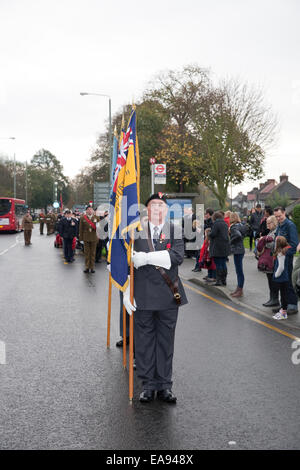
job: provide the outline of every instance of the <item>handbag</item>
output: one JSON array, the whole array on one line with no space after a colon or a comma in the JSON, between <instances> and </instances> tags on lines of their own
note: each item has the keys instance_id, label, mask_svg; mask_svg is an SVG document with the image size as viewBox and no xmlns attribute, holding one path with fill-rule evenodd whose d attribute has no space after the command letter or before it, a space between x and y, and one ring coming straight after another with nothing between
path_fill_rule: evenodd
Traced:
<instances>
[{"instance_id":1,"label":"handbag","mask_svg":"<svg viewBox=\"0 0 300 470\"><path fill-rule=\"evenodd\" d=\"M269 248L264 247L263 251L261 252L260 253L258 261L258 270L264 272L273 272L274 266L274 259Z\"/></svg>"}]
</instances>

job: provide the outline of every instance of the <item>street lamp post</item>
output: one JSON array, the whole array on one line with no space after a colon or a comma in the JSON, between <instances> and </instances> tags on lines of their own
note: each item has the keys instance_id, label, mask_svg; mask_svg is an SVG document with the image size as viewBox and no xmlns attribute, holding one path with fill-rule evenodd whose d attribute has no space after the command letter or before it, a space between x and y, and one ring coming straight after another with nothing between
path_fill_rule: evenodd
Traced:
<instances>
[{"instance_id":1,"label":"street lamp post","mask_svg":"<svg viewBox=\"0 0 300 470\"><path fill-rule=\"evenodd\" d=\"M109 146L110 150L109 169L109 185L111 185L111 175L112 167L111 169L112 161L112 151L113 153L112 144L112 125L111 106L111 98L109 95L100 93L96 93L80 92L81 97L82 96L98 96L105 97L109 99Z\"/></svg>"}]
</instances>

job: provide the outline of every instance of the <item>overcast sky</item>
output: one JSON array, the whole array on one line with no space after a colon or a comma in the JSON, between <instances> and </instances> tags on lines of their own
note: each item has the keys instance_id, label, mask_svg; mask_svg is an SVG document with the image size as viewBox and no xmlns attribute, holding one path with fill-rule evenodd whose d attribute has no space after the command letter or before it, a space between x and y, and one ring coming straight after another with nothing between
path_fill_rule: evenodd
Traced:
<instances>
[{"instance_id":1,"label":"overcast sky","mask_svg":"<svg viewBox=\"0 0 300 470\"><path fill-rule=\"evenodd\" d=\"M271 104L279 119L280 129L276 146L268 154L265 167L267 178L279 179L281 173L286 171L292 182L300 187L300 40L300 0L190 0L115 1L88 0L0 0L0 153L15 154L18 160L29 161L37 150L44 148L54 153L64 166L65 174L72 177L86 164L99 132L103 132L108 115L108 99L98 97L80 97L80 91L104 93L111 96L113 113L120 110L124 104L138 99L148 83L157 73L166 69L179 69L188 64L195 63L211 70L214 79L233 77L264 88L267 102ZM248 182L233 189L233 196L240 190L250 190L256 183ZM15 135L16 142L2 138Z\"/></svg>"}]
</instances>

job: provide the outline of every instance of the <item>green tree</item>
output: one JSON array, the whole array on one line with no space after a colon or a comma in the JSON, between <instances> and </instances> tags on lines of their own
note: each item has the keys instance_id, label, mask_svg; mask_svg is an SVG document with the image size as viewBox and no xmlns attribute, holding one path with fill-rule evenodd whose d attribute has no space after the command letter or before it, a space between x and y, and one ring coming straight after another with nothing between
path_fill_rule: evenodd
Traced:
<instances>
[{"instance_id":1,"label":"green tree","mask_svg":"<svg viewBox=\"0 0 300 470\"><path fill-rule=\"evenodd\" d=\"M236 81L228 81L215 86L210 79L208 72L196 66L188 66L179 71L170 71L160 75L150 90L146 91L146 96L158 101L169 114L172 126L177 126L177 139L171 140L174 145L168 148L165 142L162 138L162 149L166 159L174 160L177 153L177 163L182 172L183 167L181 187L183 186L187 177L192 181L196 178L207 186L218 199L220 207L224 209L229 185L241 183L246 177L250 179L256 179L263 175L263 166L266 150L273 142L276 128L276 119L271 110L264 102L263 95L260 91L241 84ZM188 133L197 142L189 146L189 159L185 155L185 151Z\"/></svg>"},{"instance_id":2,"label":"green tree","mask_svg":"<svg viewBox=\"0 0 300 470\"><path fill-rule=\"evenodd\" d=\"M297 227L298 233L300 233L300 204L299 204L294 207L292 215L293 217L293 221Z\"/></svg>"},{"instance_id":3,"label":"green tree","mask_svg":"<svg viewBox=\"0 0 300 470\"><path fill-rule=\"evenodd\" d=\"M50 151L41 148L33 157L28 168L29 203L32 207L39 208L45 208L49 205L52 205L54 196L54 183L57 182L58 198L59 200L61 194L64 202L69 201L70 191L68 178L63 173L63 167L59 161Z\"/></svg>"},{"instance_id":4,"label":"green tree","mask_svg":"<svg viewBox=\"0 0 300 470\"><path fill-rule=\"evenodd\" d=\"M1 156L0 163L0 195L4 197L13 197L13 175L11 171L9 163L9 159L5 156Z\"/></svg>"},{"instance_id":5,"label":"green tree","mask_svg":"<svg viewBox=\"0 0 300 470\"><path fill-rule=\"evenodd\" d=\"M283 194L285 195L281 195L276 191L274 191L271 196L269 196L266 200L266 205L268 205L273 209L276 207L281 206L285 208L291 203L290 199L287 193Z\"/></svg>"}]
</instances>

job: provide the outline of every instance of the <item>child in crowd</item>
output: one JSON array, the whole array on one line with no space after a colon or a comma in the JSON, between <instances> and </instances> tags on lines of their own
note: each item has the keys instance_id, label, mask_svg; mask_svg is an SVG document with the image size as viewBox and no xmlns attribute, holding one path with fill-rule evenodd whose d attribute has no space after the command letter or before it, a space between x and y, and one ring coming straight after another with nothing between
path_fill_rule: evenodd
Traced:
<instances>
[{"instance_id":1,"label":"child in crowd","mask_svg":"<svg viewBox=\"0 0 300 470\"><path fill-rule=\"evenodd\" d=\"M209 248L210 243L209 234L211 232L211 228L207 228L204 233L205 237L203 244L201 248L199 259L199 265L200 267L208 270L208 275L203 279L207 281L207 282L211 282L215 281L216 277L216 266L212 257L210 257Z\"/></svg>"},{"instance_id":2,"label":"child in crowd","mask_svg":"<svg viewBox=\"0 0 300 470\"><path fill-rule=\"evenodd\" d=\"M289 280L288 267L286 253L291 247L289 246L287 241L285 237L281 236L277 236L275 243L275 250L274 254L275 258L273 280L278 286L280 292L281 300L281 307L279 311L272 317L277 320L282 320L287 319L288 292Z\"/></svg>"}]
</instances>

